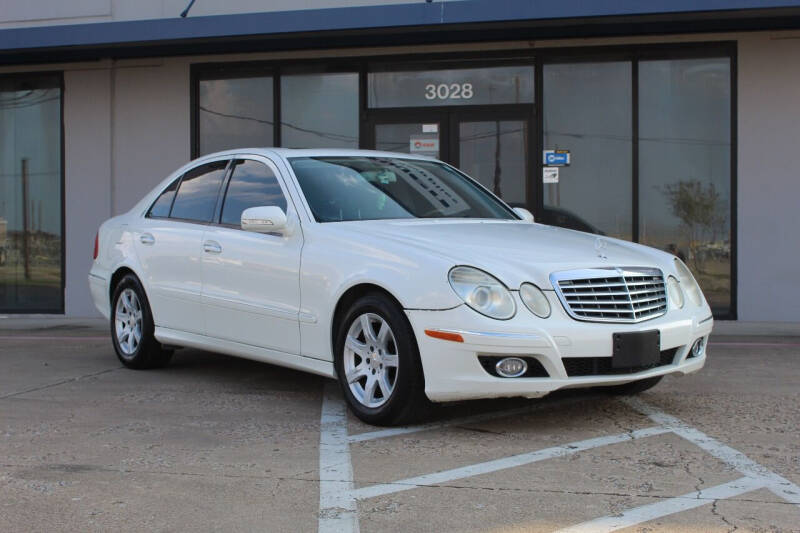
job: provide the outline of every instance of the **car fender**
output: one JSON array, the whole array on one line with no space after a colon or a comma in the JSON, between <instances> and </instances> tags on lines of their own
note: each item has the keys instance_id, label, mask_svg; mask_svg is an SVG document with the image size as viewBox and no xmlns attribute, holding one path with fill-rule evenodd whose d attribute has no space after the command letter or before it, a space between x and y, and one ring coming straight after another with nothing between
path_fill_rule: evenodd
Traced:
<instances>
[{"instance_id":1,"label":"car fender","mask_svg":"<svg viewBox=\"0 0 800 533\"><path fill-rule=\"evenodd\" d=\"M447 274L453 264L444 258L423 254L405 247L392 251L381 249L366 242L355 246L347 246L331 234L314 236L304 245L301 270L301 306L299 315L301 332L301 350L303 355L330 361L333 353L331 343L335 309L342 296L354 287L367 284L377 286L391 295L397 300L403 309L419 309L434 310L451 309L463 303L451 288L447 280Z\"/></svg>"}]
</instances>

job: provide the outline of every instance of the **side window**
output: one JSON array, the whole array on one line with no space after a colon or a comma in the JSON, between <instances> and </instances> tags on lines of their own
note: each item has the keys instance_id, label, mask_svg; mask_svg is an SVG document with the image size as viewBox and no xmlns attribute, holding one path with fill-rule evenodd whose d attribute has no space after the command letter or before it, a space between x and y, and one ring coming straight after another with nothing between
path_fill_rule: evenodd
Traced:
<instances>
[{"instance_id":1,"label":"side window","mask_svg":"<svg viewBox=\"0 0 800 533\"><path fill-rule=\"evenodd\" d=\"M234 164L232 175L228 186L222 210L221 223L231 225L239 226L241 222L241 214L246 208L261 206L279 206L286 212L287 204L277 179L271 170L265 164L252 160L237 160Z\"/></svg>"},{"instance_id":2,"label":"side window","mask_svg":"<svg viewBox=\"0 0 800 533\"><path fill-rule=\"evenodd\" d=\"M170 215L171 218L175 218L203 222L210 222L213 216L221 184L224 177L227 161L217 161L210 163L204 164L189 171L184 175L179 187Z\"/></svg>"},{"instance_id":3,"label":"side window","mask_svg":"<svg viewBox=\"0 0 800 533\"><path fill-rule=\"evenodd\" d=\"M148 214L149 217L168 217L172 203L180 178L178 178L171 183L161 194L152 205Z\"/></svg>"}]
</instances>

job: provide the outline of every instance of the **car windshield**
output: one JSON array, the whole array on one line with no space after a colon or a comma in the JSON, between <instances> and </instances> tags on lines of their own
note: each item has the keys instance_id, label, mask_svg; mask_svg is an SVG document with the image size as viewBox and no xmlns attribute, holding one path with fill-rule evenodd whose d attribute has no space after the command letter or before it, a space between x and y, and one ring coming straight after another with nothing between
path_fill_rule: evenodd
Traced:
<instances>
[{"instance_id":1,"label":"car windshield","mask_svg":"<svg viewBox=\"0 0 800 533\"><path fill-rule=\"evenodd\" d=\"M444 164L432 161L387 157L343 156L321 156L317 157L296 157L289 160L312 212L318 222L388 219L423 218L517 219L510 209L467 177Z\"/></svg>"}]
</instances>

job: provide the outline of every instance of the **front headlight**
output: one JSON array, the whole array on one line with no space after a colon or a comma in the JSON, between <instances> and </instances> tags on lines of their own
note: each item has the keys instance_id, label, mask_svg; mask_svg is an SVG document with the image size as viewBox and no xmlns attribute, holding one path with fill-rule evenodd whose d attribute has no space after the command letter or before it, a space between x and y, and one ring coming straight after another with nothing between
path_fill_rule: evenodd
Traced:
<instances>
[{"instance_id":1,"label":"front headlight","mask_svg":"<svg viewBox=\"0 0 800 533\"><path fill-rule=\"evenodd\" d=\"M525 305L532 313L541 318L548 318L551 312L551 308L548 300L543 291L533 284L527 283L523 283L520 288L520 295L521 299Z\"/></svg>"},{"instance_id":2,"label":"front headlight","mask_svg":"<svg viewBox=\"0 0 800 533\"><path fill-rule=\"evenodd\" d=\"M669 297L671 304L677 308L683 308L684 304L684 299L682 291L680 285L679 281L673 276L669 276L667 279L667 286Z\"/></svg>"},{"instance_id":3,"label":"front headlight","mask_svg":"<svg viewBox=\"0 0 800 533\"><path fill-rule=\"evenodd\" d=\"M474 310L491 318L503 320L513 317L516 311L515 303L508 289L498 280L492 276L476 268L464 266L459 266L450 270L448 277L451 287L466 304Z\"/></svg>"},{"instance_id":4,"label":"front headlight","mask_svg":"<svg viewBox=\"0 0 800 533\"><path fill-rule=\"evenodd\" d=\"M679 259L675 258L674 260L675 264L681 284L692 303L698 306L702 305L703 299L702 292L697 282L688 267Z\"/></svg>"}]
</instances>

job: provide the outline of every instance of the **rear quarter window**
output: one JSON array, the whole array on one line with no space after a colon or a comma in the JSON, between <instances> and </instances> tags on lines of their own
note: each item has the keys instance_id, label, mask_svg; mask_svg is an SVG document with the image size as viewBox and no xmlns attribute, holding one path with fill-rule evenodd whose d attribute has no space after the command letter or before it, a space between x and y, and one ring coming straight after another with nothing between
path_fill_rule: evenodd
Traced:
<instances>
[{"instance_id":1,"label":"rear quarter window","mask_svg":"<svg viewBox=\"0 0 800 533\"><path fill-rule=\"evenodd\" d=\"M168 217L180 178L177 178L165 189L152 205L148 213L148 217Z\"/></svg>"}]
</instances>

